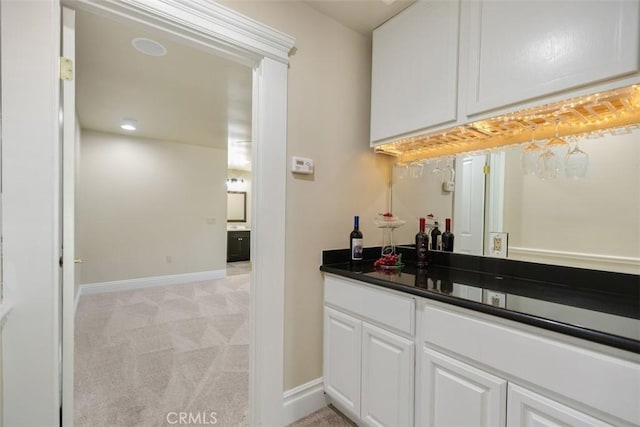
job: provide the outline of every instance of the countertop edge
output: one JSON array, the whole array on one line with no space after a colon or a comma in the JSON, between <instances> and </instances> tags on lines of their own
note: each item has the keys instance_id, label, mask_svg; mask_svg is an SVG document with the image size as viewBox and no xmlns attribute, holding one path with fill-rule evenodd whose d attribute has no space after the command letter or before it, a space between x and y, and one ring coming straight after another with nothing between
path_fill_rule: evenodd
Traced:
<instances>
[{"instance_id":1,"label":"countertop edge","mask_svg":"<svg viewBox=\"0 0 640 427\"><path fill-rule=\"evenodd\" d=\"M319 269L324 272L375 285L413 295L450 304L475 311L534 326L582 339L635 353L640 355L640 341L635 340L594 330L518 312L511 311L493 306L436 293L423 289L410 287L347 271L322 264Z\"/></svg>"}]
</instances>

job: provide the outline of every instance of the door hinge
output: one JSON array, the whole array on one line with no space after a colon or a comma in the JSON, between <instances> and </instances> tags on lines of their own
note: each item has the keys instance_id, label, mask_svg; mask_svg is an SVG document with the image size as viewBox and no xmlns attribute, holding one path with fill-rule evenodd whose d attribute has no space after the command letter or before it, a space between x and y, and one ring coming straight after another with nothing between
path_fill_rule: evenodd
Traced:
<instances>
[{"instance_id":1,"label":"door hinge","mask_svg":"<svg viewBox=\"0 0 640 427\"><path fill-rule=\"evenodd\" d=\"M486 176L487 175L490 173L490 166L487 164L485 164L483 168L483 172Z\"/></svg>"},{"instance_id":2,"label":"door hinge","mask_svg":"<svg viewBox=\"0 0 640 427\"><path fill-rule=\"evenodd\" d=\"M61 255L59 258L59 266L62 267L63 267L63 258Z\"/></svg>"},{"instance_id":3,"label":"door hinge","mask_svg":"<svg viewBox=\"0 0 640 427\"><path fill-rule=\"evenodd\" d=\"M73 80L73 62L71 59L64 57L60 57L60 79L65 81L69 80Z\"/></svg>"}]
</instances>

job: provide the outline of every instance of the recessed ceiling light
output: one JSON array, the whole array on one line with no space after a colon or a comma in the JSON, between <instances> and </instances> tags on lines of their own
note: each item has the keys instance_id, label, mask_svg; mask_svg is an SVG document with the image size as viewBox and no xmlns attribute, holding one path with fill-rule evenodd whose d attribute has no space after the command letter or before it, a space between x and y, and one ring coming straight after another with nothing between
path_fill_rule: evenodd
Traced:
<instances>
[{"instance_id":1,"label":"recessed ceiling light","mask_svg":"<svg viewBox=\"0 0 640 427\"><path fill-rule=\"evenodd\" d=\"M126 118L128 119L123 119L121 125L120 124L121 129L129 131L135 131L137 128L137 121L138 120Z\"/></svg>"},{"instance_id":2,"label":"recessed ceiling light","mask_svg":"<svg viewBox=\"0 0 640 427\"><path fill-rule=\"evenodd\" d=\"M163 56L167 54L167 49L163 45L156 41L146 38L134 38L131 43L134 48L140 52L147 55L156 57Z\"/></svg>"}]
</instances>

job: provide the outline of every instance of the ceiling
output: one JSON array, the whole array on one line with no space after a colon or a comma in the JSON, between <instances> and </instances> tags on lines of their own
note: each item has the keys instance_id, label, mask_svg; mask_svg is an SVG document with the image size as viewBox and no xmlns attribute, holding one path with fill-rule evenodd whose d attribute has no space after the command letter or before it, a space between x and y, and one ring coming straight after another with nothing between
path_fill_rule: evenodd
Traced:
<instances>
[{"instance_id":1,"label":"ceiling","mask_svg":"<svg viewBox=\"0 0 640 427\"><path fill-rule=\"evenodd\" d=\"M369 36L371 31L416 1L417 0L304 0L303 2L318 11L336 20L346 26L364 35Z\"/></svg>"},{"instance_id":2,"label":"ceiling","mask_svg":"<svg viewBox=\"0 0 640 427\"><path fill-rule=\"evenodd\" d=\"M251 141L251 119L252 73L250 69L193 47L188 47L168 38L145 31L139 26L131 26L83 11L76 12L77 111L82 128L219 148L226 148L229 142ZM167 50L167 55L157 57L144 55L132 47L132 40L138 37L146 37L161 43ZM120 129L122 118L132 118L137 120L138 129L133 132ZM250 146L241 143L238 150L250 153Z\"/></svg>"},{"instance_id":3,"label":"ceiling","mask_svg":"<svg viewBox=\"0 0 640 427\"><path fill-rule=\"evenodd\" d=\"M250 170L252 74L251 69L180 42L157 32L149 32L144 26L127 24L83 11L78 9L76 16L76 39L77 111L82 128L219 148L229 148L229 168ZM335 19L350 28L365 35L370 35L373 29L415 1L413 0L358 0L352 1L300 0L314 9ZM142 54L132 47L132 39L140 37L156 40L166 47L167 55L154 57ZM120 129L123 118L137 119L137 130L132 132Z\"/></svg>"}]
</instances>

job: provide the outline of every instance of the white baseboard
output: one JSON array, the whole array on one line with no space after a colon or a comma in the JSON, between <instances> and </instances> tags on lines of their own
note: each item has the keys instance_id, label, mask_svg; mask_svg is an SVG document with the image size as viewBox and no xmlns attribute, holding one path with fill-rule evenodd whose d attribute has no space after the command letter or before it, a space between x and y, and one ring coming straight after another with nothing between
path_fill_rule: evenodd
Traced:
<instances>
[{"instance_id":1,"label":"white baseboard","mask_svg":"<svg viewBox=\"0 0 640 427\"><path fill-rule=\"evenodd\" d=\"M85 295L109 292L137 289L159 286L173 285L215 279L221 279L226 277L226 270L215 270L209 271L171 275L121 280L116 281L93 283L80 285L78 290L77 301L81 295Z\"/></svg>"},{"instance_id":2,"label":"white baseboard","mask_svg":"<svg viewBox=\"0 0 640 427\"><path fill-rule=\"evenodd\" d=\"M284 408L283 413L283 425L288 425L326 406L327 402L324 395L323 386L323 378L321 377L291 389L284 392L283 404Z\"/></svg>"}]
</instances>

